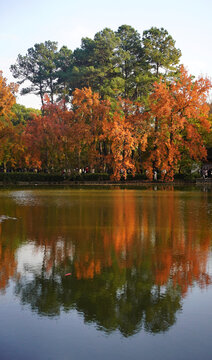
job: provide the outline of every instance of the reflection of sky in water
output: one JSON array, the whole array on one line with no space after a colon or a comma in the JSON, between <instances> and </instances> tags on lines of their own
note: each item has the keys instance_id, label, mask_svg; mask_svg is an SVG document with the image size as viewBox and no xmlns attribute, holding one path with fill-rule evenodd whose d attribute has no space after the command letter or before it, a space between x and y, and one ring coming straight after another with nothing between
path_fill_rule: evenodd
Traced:
<instances>
[{"instance_id":1,"label":"reflection of sky in water","mask_svg":"<svg viewBox=\"0 0 212 360\"><path fill-rule=\"evenodd\" d=\"M26 190L28 191L15 191L10 192L10 196L17 204L22 205L27 205L32 206L39 205L40 201L40 198L36 197L32 191Z\"/></svg>"},{"instance_id":2,"label":"reflection of sky in water","mask_svg":"<svg viewBox=\"0 0 212 360\"><path fill-rule=\"evenodd\" d=\"M28 243L23 245L19 247L16 253L17 267L17 273L23 276L27 276L27 278L33 278L36 274L40 274L42 266L45 261L51 254L51 246L39 246L32 241L28 241ZM57 241L55 243L55 253L59 252L63 253L64 249L64 240L62 237L58 237ZM68 257L70 261L73 261L74 251L74 246L70 246ZM61 256L60 260L62 261L63 259Z\"/></svg>"},{"instance_id":3,"label":"reflection of sky in water","mask_svg":"<svg viewBox=\"0 0 212 360\"><path fill-rule=\"evenodd\" d=\"M31 274L35 273L39 273L42 266L43 258L43 247L39 247L32 243L28 243L23 245L18 249L16 254L17 264L17 273L21 274L22 275L26 275L26 273Z\"/></svg>"},{"instance_id":4,"label":"reflection of sky in water","mask_svg":"<svg viewBox=\"0 0 212 360\"><path fill-rule=\"evenodd\" d=\"M40 205L45 206L49 206L49 204L53 204L59 207L68 205L69 207L74 205L77 201L77 200L74 193L72 192L57 191L58 196L56 197L52 197L53 193L54 195L54 190L45 191L39 190L23 190L18 191L12 191L9 193L9 197L13 199L18 205L25 206L38 206Z\"/></svg>"}]
</instances>

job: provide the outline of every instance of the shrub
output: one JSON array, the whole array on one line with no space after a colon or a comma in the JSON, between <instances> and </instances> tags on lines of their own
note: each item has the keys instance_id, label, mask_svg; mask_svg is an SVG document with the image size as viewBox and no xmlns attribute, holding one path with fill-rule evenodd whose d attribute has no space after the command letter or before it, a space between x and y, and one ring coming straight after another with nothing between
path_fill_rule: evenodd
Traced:
<instances>
[{"instance_id":1,"label":"shrub","mask_svg":"<svg viewBox=\"0 0 212 360\"><path fill-rule=\"evenodd\" d=\"M20 172L12 172L10 173L0 173L0 181L7 183L27 182L62 182L64 179L62 175L50 173L51 174L45 173L40 173Z\"/></svg>"}]
</instances>

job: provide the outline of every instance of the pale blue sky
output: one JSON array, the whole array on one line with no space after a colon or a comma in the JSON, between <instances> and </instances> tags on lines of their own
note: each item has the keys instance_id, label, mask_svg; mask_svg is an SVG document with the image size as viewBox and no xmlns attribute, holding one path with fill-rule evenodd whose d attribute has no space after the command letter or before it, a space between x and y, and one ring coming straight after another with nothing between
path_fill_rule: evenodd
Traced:
<instances>
[{"instance_id":1,"label":"pale blue sky","mask_svg":"<svg viewBox=\"0 0 212 360\"><path fill-rule=\"evenodd\" d=\"M212 0L180 0L176 1L166 0L108 0L104 2L93 0L13 0L0 0L0 68L9 81L13 80L9 70L10 65L15 63L18 54L26 55L27 49L37 43L49 40L58 42L59 46L65 45L73 50L80 45L82 37L93 37L95 33L106 27L116 30L120 25L127 24L133 27L142 35L143 31L153 26L165 28L176 41L176 46L181 49L183 55L181 61L194 76L205 75L212 78L212 47L211 43L212 33ZM39 107L39 99L33 96L19 96L17 101L27 106L33 107Z\"/></svg>"}]
</instances>

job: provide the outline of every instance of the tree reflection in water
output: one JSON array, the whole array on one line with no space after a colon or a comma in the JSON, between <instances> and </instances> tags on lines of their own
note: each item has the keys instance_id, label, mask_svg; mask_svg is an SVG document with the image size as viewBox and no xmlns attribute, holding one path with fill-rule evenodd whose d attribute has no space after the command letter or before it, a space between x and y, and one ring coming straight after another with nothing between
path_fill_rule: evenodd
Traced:
<instances>
[{"instance_id":1,"label":"tree reflection in water","mask_svg":"<svg viewBox=\"0 0 212 360\"><path fill-rule=\"evenodd\" d=\"M30 278L26 272L16 276L16 295L20 297L23 304L30 304L32 310L43 316L59 316L62 311L67 312L74 308L84 315L85 322L94 322L99 329L109 332L119 329L124 336L129 336L143 329L148 332L155 333L167 331L176 321L176 315L182 306L182 298L195 283L204 288L212 282L207 269L207 264L210 250L211 228L211 215L210 211L211 201L209 194L200 192L158 191L115 190L107 192L74 191L65 196L52 195L45 198L39 194L35 204L14 205L14 200L10 198L10 206L15 206L15 216L23 219L9 228L6 222L2 226L0 261L2 279L0 283L1 289L6 286L6 279L15 274L15 251L27 238L43 255L42 266L34 272L31 268ZM72 276L64 277L66 272L71 272ZM19 241L15 241L15 234L19 234ZM4 246L8 236L11 241Z\"/></svg>"}]
</instances>

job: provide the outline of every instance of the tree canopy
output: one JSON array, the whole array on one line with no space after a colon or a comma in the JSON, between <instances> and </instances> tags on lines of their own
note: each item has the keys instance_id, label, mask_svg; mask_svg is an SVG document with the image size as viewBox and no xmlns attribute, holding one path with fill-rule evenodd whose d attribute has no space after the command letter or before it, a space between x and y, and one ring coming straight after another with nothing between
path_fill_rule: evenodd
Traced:
<instances>
[{"instance_id":1,"label":"tree canopy","mask_svg":"<svg viewBox=\"0 0 212 360\"><path fill-rule=\"evenodd\" d=\"M4 122L13 104L13 112L10 116L10 126L11 134L16 134L6 146L4 166L23 167L57 172L63 169L78 169L87 168L91 171L106 172L115 180L139 173L152 180L155 173L164 181L173 180L175 174L180 173L186 168L189 172L193 165L205 159L207 155L206 147L211 143L210 129L211 125L211 116L208 117L209 108L206 103L211 84L208 79L196 79L188 74L180 63L181 51L175 47L175 41L166 29L153 27L144 31L142 36L130 25L122 25L116 31L106 28L96 33L93 39L86 37L82 38L81 46L73 51L64 46L59 49L56 42L46 41L29 48L25 56L19 54L15 65L11 66L12 73L21 85L27 85L20 90L22 94L33 93L40 96L42 104L42 113L29 109L25 109L18 104L14 105L14 85L5 86L5 80L1 77L1 88L5 90L5 95L1 95L1 99L9 99L0 108ZM11 148L15 138L19 139L19 145L16 149L16 154Z\"/></svg>"},{"instance_id":2,"label":"tree canopy","mask_svg":"<svg viewBox=\"0 0 212 360\"><path fill-rule=\"evenodd\" d=\"M10 66L14 77L18 79L19 84L24 84L25 82L30 85L22 88L21 93L24 94L32 93L40 96L42 105L45 92L49 94L52 104L55 99L68 98L76 88L91 87L93 91L98 91L102 99L106 97L115 98L119 96L133 100L147 96L153 82L163 73L164 78L172 77L175 75L181 54L180 50L175 48L175 42L167 30L154 28L144 31L142 39L138 32L132 27L128 25L121 25L116 32L108 28L106 28L95 34L94 39L86 38L82 38L81 47L74 50L73 52L64 46L59 50L56 42L48 41L38 44L28 50L25 56L19 54L15 65Z\"/></svg>"}]
</instances>

